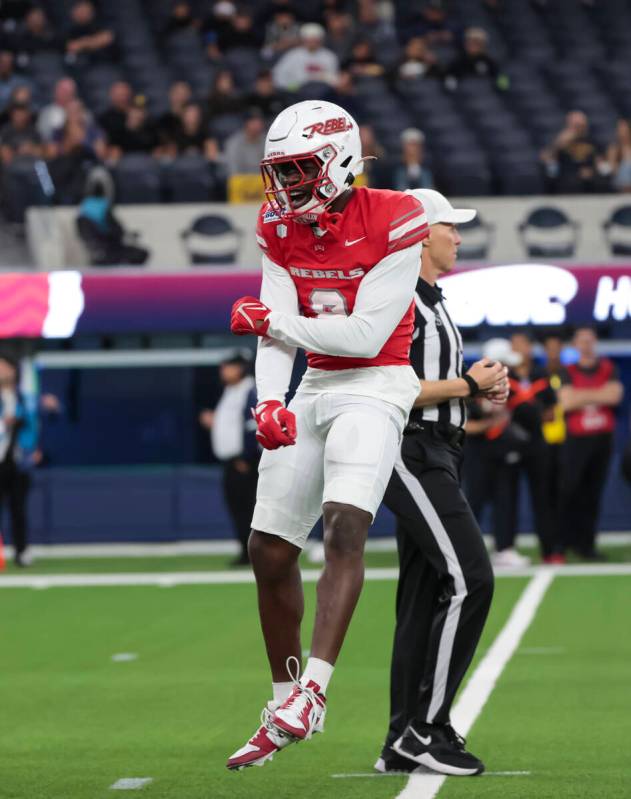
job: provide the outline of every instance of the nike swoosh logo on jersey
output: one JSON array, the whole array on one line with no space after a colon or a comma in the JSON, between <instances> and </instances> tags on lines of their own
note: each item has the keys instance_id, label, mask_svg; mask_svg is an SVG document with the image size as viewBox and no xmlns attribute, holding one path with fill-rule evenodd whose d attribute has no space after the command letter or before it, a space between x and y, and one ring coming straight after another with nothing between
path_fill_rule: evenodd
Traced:
<instances>
[{"instance_id":1,"label":"nike swoosh logo on jersey","mask_svg":"<svg viewBox=\"0 0 631 799\"><path fill-rule=\"evenodd\" d=\"M351 246L365 239L366 237L367 236L363 236L359 238L351 241L346 240L345 242L345 246Z\"/></svg>"},{"instance_id":2,"label":"nike swoosh logo on jersey","mask_svg":"<svg viewBox=\"0 0 631 799\"><path fill-rule=\"evenodd\" d=\"M432 740L432 736L430 735L426 737L424 737L420 735L411 727L411 731L414 735L423 745L428 746L431 744Z\"/></svg>"}]
</instances>

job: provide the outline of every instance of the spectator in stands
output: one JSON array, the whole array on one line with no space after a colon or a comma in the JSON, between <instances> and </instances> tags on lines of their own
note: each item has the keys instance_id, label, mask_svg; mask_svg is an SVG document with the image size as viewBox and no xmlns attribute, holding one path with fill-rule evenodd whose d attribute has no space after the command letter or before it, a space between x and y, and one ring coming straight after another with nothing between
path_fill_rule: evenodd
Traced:
<instances>
[{"instance_id":1,"label":"spectator in stands","mask_svg":"<svg viewBox=\"0 0 631 799\"><path fill-rule=\"evenodd\" d=\"M108 189L109 177L103 168L97 168L89 176L84 197L80 205L76 222L79 236L87 248L92 266L144 265L149 255L149 251L135 243L135 238L126 232L123 226L114 214L110 193Z\"/></svg>"},{"instance_id":2,"label":"spectator in stands","mask_svg":"<svg viewBox=\"0 0 631 799\"><path fill-rule=\"evenodd\" d=\"M255 30L253 22L253 17L250 11L244 7L239 7L236 11L230 18L229 23L220 30L217 37L217 47L222 55L236 48L248 48L258 50L262 43L262 36Z\"/></svg>"},{"instance_id":3,"label":"spectator in stands","mask_svg":"<svg viewBox=\"0 0 631 799\"><path fill-rule=\"evenodd\" d=\"M9 121L0 131L0 149L1 161L5 166L9 164L17 157L23 156L34 157L41 156L40 139L34 124L34 115L32 109L29 105L21 103L14 103L9 109Z\"/></svg>"},{"instance_id":4,"label":"spectator in stands","mask_svg":"<svg viewBox=\"0 0 631 799\"><path fill-rule=\"evenodd\" d=\"M382 6L375 0L358 0L356 16L357 18L357 31L359 36L370 39L373 44L377 45L385 40L394 38L394 32L390 23L386 21L385 16L382 12Z\"/></svg>"},{"instance_id":5,"label":"spectator in stands","mask_svg":"<svg viewBox=\"0 0 631 799\"><path fill-rule=\"evenodd\" d=\"M579 360L568 367L558 396L566 412L567 436L562 455L560 513L562 524L562 539L564 547L573 549L579 556L587 560L599 560L604 558L596 549L596 539L601 499L613 450L613 440L616 422L615 409L623 400L623 387L613 361L598 355L596 333L592 328L584 327L576 330L572 343L579 353Z\"/></svg>"},{"instance_id":6,"label":"spectator in stands","mask_svg":"<svg viewBox=\"0 0 631 799\"><path fill-rule=\"evenodd\" d=\"M300 45L300 26L292 9L278 9L265 27L265 37L261 56L268 60L273 60L290 49Z\"/></svg>"},{"instance_id":7,"label":"spectator in stands","mask_svg":"<svg viewBox=\"0 0 631 799\"><path fill-rule=\"evenodd\" d=\"M79 118L71 118L66 121L58 150L58 154L48 162L49 173L55 190L55 203L62 205L77 205L82 198L86 179L91 169L98 164L98 160L93 149L86 144L86 131L85 126Z\"/></svg>"},{"instance_id":8,"label":"spectator in stands","mask_svg":"<svg viewBox=\"0 0 631 799\"><path fill-rule=\"evenodd\" d=\"M15 74L14 67L14 56L12 52L8 50L0 50L0 112L4 110L8 105L15 89L24 84L28 85L29 81L25 78Z\"/></svg>"},{"instance_id":9,"label":"spectator in stands","mask_svg":"<svg viewBox=\"0 0 631 799\"><path fill-rule=\"evenodd\" d=\"M109 157L115 160L123 154L138 153L152 153L159 143L155 126L149 116L145 96L137 95L133 100L127 114L124 126L117 136L115 140L110 139L108 153Z\"/></svg>"},{"instance_id":10,"label":"spectator in stands","mask_svg":"<svg viewBox=\"0 0 631 799\"><path fill-rule=\"evenodd\" d=\"M270 120L276 117L289 103L284 92L279 91L274 85L271 71L268 68L260 72L256 79L252 93L246 96L247 107L252 108L257 108L266 119Z\"/></svg>"},{"instance_id":11,"label":"spectator in stands","mask_svg":"<svg viewBox=\"0 0 631 799\"><path fill-rule=\"evenodd\" d=\"M232 72L226 69L221 69L216 74L208 101L208 116L211 121L215 117L225 114L232 114L242 112L244 105L243 98L237 90Z\"/></svg>"},{"instance_id":12,"label":"spectator in stands","mask_svg":"<svg viewBox=\"0 0 631 799\"><path fill-rule=\"evenodd\" d=\"M393 188L397 190L402 191L412 188L432 188L434 184L432 173L424 163L425 154L424 149L425 135L417 128L407 128L402 132L400 138L402 147L401 164L395 169Z\"/></svg>"},{"instance_id":13,"label":"spectator in stands","mask_svg":"<svg viewBox=\"0 0 631 799\"><path fill-rule=\"evenodd\" d=\"M55 85L53 97L53 102L45 106L39 113L37 121L37 129L44 142L52 141L56 133L63 130L67 116L67 109L70 104L77 99L77 89L75 81L71 78L63 77Z\"/></svg>"},{"instance_id":14,"label":"spectator in stands","mask_svg":"<svg viewBox=\"0 0 631 799\"><path fill-rule=\"evenodd\" d=\"M11 107L16 104L31 106L33 105L33 100L31 86L23 84L15 88L11 95L9 103L1 113L0 111L0 128L9 123L9 112Z\"/></svg>"},{"instance_id":15,"label":"spectator in stands","mask_svg":"<svg viewBox=\"0 0 631 799\"><path fill-rule=\"evenodd\" d=\"M435 54L428 46L425 40L420 37L413 37L406 44L403 56L397 70L398 77L404 79L417 79L427 77L441 77L442 71Z\"/></svg>"},{"instance_id":16,"label":"spectator in stands","mask_svg":"<svg viewBox=\"0 0 631 799\"><path fill-rule=\"evenodd\" d=\"M219 39L222 34L231 28L232 21L236 13L236 6L231 2L223 0L214 4L211 14L204 20L202 28L204 42L208 59L214 62L220 61L222 57L222 53L219 46Z\"/></svg>"},{"instance_id":17,"label":"spectator in stands","mask_svg":"<svg viewBox=\"0 0 631 799\"><path fill-rule=\"evenodd\" d=\"M552 144L543 150L540 155L549 183L550 190L560 194L593 192L604 188L605 180L602 174L606 169L604 162L589 132L589 120L584 112L576 110L569 112L566 116L564 128L558 134Z\"/></svg>"},{"instance_id":18,"label":"spectator in stands","mask_svg":"<svg viewBox=\"0 0 631 799\"><path fill-rule=\"evenodd\" d=\"M27 501L30 485L29 469L37 462L37 412L28 407L18 386L18 364L6 355L0 355L0 502L7 500L11 522L11 531L15 554L16 566L25 567L32 563L28 553Z\"/></svg>"},{"instance_id":19,"label":"spectator in stands","mask_svg":"<svg viewBox=\"0 0 631 799\"><path fill-rule=\"evenodd\" d=\"M337 82L331 95L330 100L345 109L360 124L364 115L362 107L357 98L356 87L351 73L347 69L342 69L339 74Z\"/></svg>"},{"instance_id":20,"label":"spectator in stands","mask_svg":"<svg viewBox=\"0 0 631 799\"><path fill-rule=\"evenodd\" d=\"M16 43L16 50L19 62L23 67L27 65L30 58L34 55L45 52L62 52L63 44L60 38L51 27L45 11L36 5L27 12L24 22L24 28L18 36Z\"/></svg>"},{"instance_id":21,"label":"spectator in stands","mask_svg":"<svg viewBox=\"0 0 631 799\"><path fill-rule=\"evenodd\" d=\"M75 99L69 102L66 108L66 124L71 124L76 131L83 130L83 139L82 144L87 150L91 150L98 160L104 160L107 156L107 145L103 131L96 123L92 115L79 99ZM48 154L50 158L59 155L64 135L63 129L56 131L48 145Z\"/></svg>"},{"instance_id":22,"label":"spectator in stands","mask_svg":"<svg viewBox=\"0 0 631 799\"><path fill-rule=\"evenodd\" d=\"M188 102L182 110L180 118L180 126L176 136L177 151L179 155L202 155L208 160L214 162L219 158L219 150L216 140L208 135L201 107L198 103Z\"/></svg>"},{"instance_id":23,"label":"spectator in stands","mask_svg":"<svg viewBox=\"0 0 631 799\"><path fill-rule=\"evenodd\" d=\"M612 178L613 185L617 191L624 192L631 192L631 122L626 119L620 119L617 124L616 131L616 138L608 147L606 156Z\"/></svg>"},{"instance_id":24,"label":"spectator in stands","mask_svg":"<svg viewBox=\"0 0 631 799\"><path fill-rule=\"evenodd\" d=\"M326 14L326 45L328 49L334 52L340 62L342 62L349 57L355 37L353 18L349 12L344 10L333 10Z\"/></svg>"},{"instance_id":25,"label":"spectator in stands","mask_svg":"<svg viewBox=\"0 0 631 799\"><path fill-rule=\"evenodd\" d=\"M371 125L365 124L359 124L359 131L362 147L362 152L364 159L364 170L363 175L366 181L366 184L372 188L392 188L393 183L393 179L390 168L385 160L385 150L377 139Z\"/></svg>"},{"instance_id":26,"label":"spectator in stands","mask_svg":"<svg viewBox=\"0 0 631 799\"><path fill-rule=\"evenodd\" d=\"M240 546L240 553L232 565L245 565L249 563L247 545L256 496L257 478L257 468L260 452L256 439L256 426L252 424L251 409L256 403L256 391L254 380L249 373L249 360L242 355L238 354L220 364L220 378L225 388L215 410L204 409L199 416L200 425L210 432L212 449L215 456L223 465L223 481L224 497Z\"/></svg>"},{"instance_id":27,"label":"spectator in stands","mask_svg":"<svg viewBox=\"0 0 631 799\"><path fill-rule=\"evenodd\" d=\"M470 77L477 77L497 79L500 73L498 62L488 53L488 34L483 28L471 27L465 30L462 52L448 67L447 73L450 78L460 79Z\"/></svg>"},{"instance_id":28,"label":"spectator in stands","mask_svg":"<svg viewBox=\"0 0 631 799\"><path fill-rule=\"evenodd\" d=\"M194 16L191 3L186 0L173 0L172 7L169 16L163 29L161 35L163 41L167 40L170 36L186 31L196 31L200 26L200 21Z\"/></svg>"},{"instance_id":29,"label":"spectator in stands","mask_svg":"<svg viewBox=\"0 0 631 799\"><path fill-rule=\"evenodd\" d=\"M130 85L123 81L116 81L111 86L109 91L110 105L99 117L99 124L106 133L108 140L111 145L116 145L123 134L126 124L128 113L132 105L133 93Z\"/></svg>"},{"instance_id":30,"label":"spectator in stands","mask_svg":"<svg viewBox=\"0 0 631 799\"><path fill-rule=\"evenodd\" d=\"M343 66L354 78L359 77L382 77L385 73L385 69L383 65L376 60L372 43L367 39L363 39L358 41L353 45L349 59L345 62Z\"/></svg>"},{"instance_id":31,"label":"spectator in stands","mask_svg":"<svg viewBox=\"0 0 631 799\"><path fill-rule=\"evenodd\" d=\"M88 0L80 0L72 6L71 15L71 25L66 43L66 57L69 63L75 63L83 65L91 65L114 60L115 52L115 40L113 32L98 20L93 3Z\"/></svg>"},{"instance_id":32,"label":"spectator in stands","mask_svg":"<svg viewBox=\"0 0 631 799\"><path fill-rule=\"evenodd\" d=\"M192 91L190 85L184 81L175 81L169 89L169 110L159 117L156 123L156 129L159 151L158 156L174 158L177 154L177 143L182 127L182 114L185 108L192 98Z\"/></svg>"},{"instance_id":33,"label":"spectator in stands","mask_svg":"<svg viewBox=\"0 0 631 799\"><path fill-rule=\"evenodd\" d=\"M263 156L265 139L265 120L258 109L249 109L243 129L236 132L230 136L226 142L224 152L224 158L228 175L243 174L258 174Z\"/></svg>"},{"instance_id":34,"label":"spectator in stands","mask_svg":"<svg viewBox=\"0 0 631 799\"><path fill-rule=\"evenodd\" d=\"M458 33L457 26L449 19L444 0L426 0L418 11L418 4L402 4L401 9L404 13L398 23L402 40L406 41L412 37L422 37L431 45L449 45L454 42Z\"/></svg>"},{"instance_id":35,"label":"spectator in stands","mask_svg":"<svg viewBox=\"0 0 631 799\"><path fill-rule=\"evenodd\" d=\"M339 68L337 57L323 45L325 33L321 25L314 23L307 23L300 28L301 45L286 52L276 64L273 69L274 82L279 88L294 91L307 83L315 82L334 85L337 79Z\"/></svg>"}]
</instances>

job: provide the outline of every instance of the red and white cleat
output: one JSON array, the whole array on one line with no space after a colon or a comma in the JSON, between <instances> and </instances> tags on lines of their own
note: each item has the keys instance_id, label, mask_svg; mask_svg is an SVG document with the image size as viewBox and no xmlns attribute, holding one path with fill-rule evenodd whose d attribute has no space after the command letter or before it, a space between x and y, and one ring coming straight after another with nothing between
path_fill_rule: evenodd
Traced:
<instances>
[{"instance_id":1,"label":"red and white cleat","mask_svg":"<svg viewBox=\"0 0 631 799\"><path fill-rule=\"evenodd\" d=\"M275 710L279 707L279 703L269 701L263 710L261 716L261 725L256 732L245 745L234 753L228 760L226 765L229 770L239 770L252 766L263 766L265 762L273 759L274 754L295 741L293 738L275 727L272 723L272 718Z\"/></svg>"},{"instance_id":2,"label":"red and white cleat","mask_svg":"<svg viewBox=\"0 0 631 799\"><path fill-rule=\"evenodd\" d=\"M320 692L320 688L314 681L309 681L307 685L303 685L297 680L300 666L295 656L287 659L287 667L289 675L294 683L294 688L288 699L283 702L274 713L271 722L280 731L298 740L307 740L316 732L323 732L326 709L326 697ZM293 660L296 664L297 670L295 677L291 671L290 664Z\"/></svg>"}]
</instances>

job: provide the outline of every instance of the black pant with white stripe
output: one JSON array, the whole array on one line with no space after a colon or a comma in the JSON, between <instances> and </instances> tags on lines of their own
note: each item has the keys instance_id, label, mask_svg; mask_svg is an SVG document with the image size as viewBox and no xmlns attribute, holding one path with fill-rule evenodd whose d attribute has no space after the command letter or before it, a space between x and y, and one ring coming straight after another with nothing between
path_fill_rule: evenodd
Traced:
<instances>
[{"instance_id":1,"label":"black pant with white stripe","mask_svg":"<svg viewBox=\"0 0 631 799\"><path fill-rule=\"evenodd\" d=\"M480 529L460 487L461 447L448 442L432 423L422 423L422 430L404 437L401 451L385 496L385 503L397 518L397 540L401 567L396 600L396 622L391 671L391 720L383 754L386 759L390 756L389 746L400 736L408 723L444 724L448 722L453 699L473 656L486 620L493 592L493 573Z\"/></svg>"}]
</instances>

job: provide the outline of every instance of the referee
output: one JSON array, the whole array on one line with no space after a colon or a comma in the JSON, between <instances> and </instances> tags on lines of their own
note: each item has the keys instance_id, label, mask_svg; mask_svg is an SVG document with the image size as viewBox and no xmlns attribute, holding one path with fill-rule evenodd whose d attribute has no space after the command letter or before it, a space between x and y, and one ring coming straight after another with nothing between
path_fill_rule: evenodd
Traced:
<instances>
[{"instance_id":1,"label":"referee","mask_svg":"<svg viewBox=\"0 0 631 799\"><path fill-rule=\"evenodd\" d=\"M465 399L480 394L497 403L505 403L508 393L507 371L503 365L484 359L475 363L465 375L463 368L462 338L448 313L436 280L453 270L461 240L455 225L473 220L476 210L454 209L446 198L434 190L418 190L410 192L424 205L431 231L423 246L420 275L415 296L415 328L410 360L420 380L420 391L404 435L402 446L384 501L397 517L397 538L400 566L396 603L396 623L391 670L391 720L383 751L374 768L378 771L413 771L419 764L444 774L471 775L483 772L483 762L465 750L464 741L450 726L450 707L474 653L487 617L493 591L493 574L480 529L460 487L460 469L466 417Z\"/></svg>"}]
</instances>

